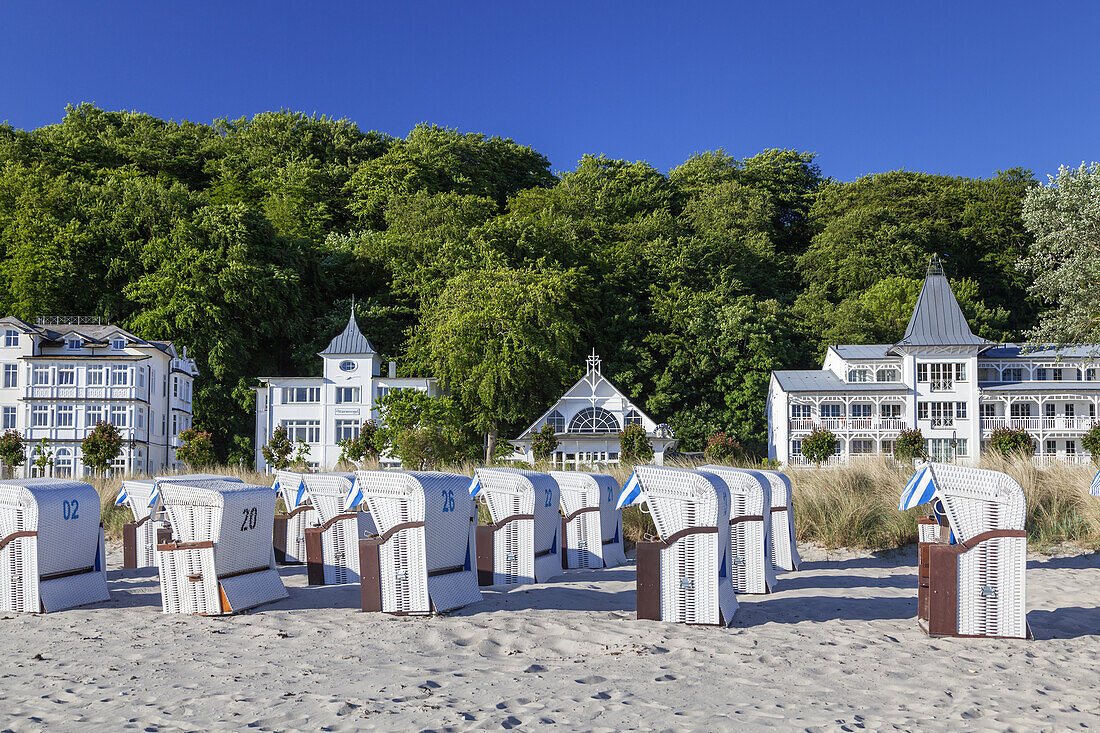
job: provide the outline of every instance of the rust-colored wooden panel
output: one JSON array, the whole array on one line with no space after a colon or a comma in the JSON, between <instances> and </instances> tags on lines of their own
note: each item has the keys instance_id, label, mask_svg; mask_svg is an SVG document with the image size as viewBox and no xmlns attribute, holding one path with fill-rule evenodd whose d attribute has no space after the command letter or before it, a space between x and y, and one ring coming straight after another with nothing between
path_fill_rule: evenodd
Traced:
<instances>
[{"instance_id":1,"label":"rust-colored wooden panel","mask_svg":"<svg viewBox=\"0 0 1100 733\"><path fill-rule=\"evenodd\" d=\"M479 586L489 586L494 584L494 561L493 538L495 527L482 525L476 528L477 561L478 581Z\"/></svg>"},{"instance_id":2,"label":"rust-colored wooden panel","mask_svg":"<svg viewBox=\"0 0 1100 733\"><path fill-rule=\"evenodd\" d=\"M307 582L311 585L325 585L322 543L323 530L319 528L306 528L305 533L307 572Z\"/></svg>"},{"instance_id":3,"label":"rust-colored wooden panel","mask_svg":"<svg viewBox=\"0 0 1100 733\"><path fill-rule=\"evenodd\" d=\"M137 569L137 525L133 523L126 523L123 527L123 569Z\"/></svg>"},{"instance_id":4,"label":"rust-colored wooden panel","mask_svg":"<svg viewBox=\"0 0 1100 733\"><path fill-rule=\"evenodd\" d=\"M636 546L636 579L637 601L637 615L639 619L661 620L660 552L664 542L639 542Z\"/></svg>"},{"instance_id":5,"label":"rust-colored wooden panel","mask_svg":"<svg viewBox=\"0 0 1100 733\"><path fill-rule=\"evenodd\" d=\"M383 611L382 604L380 550L382 543L381 539L360 539L359 544L360 576L361 582L361 607L364 612L379 612Z\"/></svg>"},{"instance_id":6,"label":"rust-colored wooden panel","mask_svg":"<svg viewBox=\"0 0 1100 733\"><path fill-rule=\"evenodd\" d=\"M957 635L958 628L958 551L953 545L929 545L929 589L928 632L933 635Z\"/></svg>"}]
</instances>

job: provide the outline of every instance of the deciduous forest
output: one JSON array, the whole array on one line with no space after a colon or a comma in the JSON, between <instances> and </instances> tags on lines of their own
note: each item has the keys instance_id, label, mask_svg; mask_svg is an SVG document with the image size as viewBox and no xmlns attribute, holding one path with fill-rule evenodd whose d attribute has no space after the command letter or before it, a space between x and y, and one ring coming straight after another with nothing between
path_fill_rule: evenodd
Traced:
<instances>
[{"instance_id":1,"label":"deciduous forest","mask_svg":"<svg viewBox=\"0 0 1100 733\"><path fill-rule=\"evenodd\" d=\"M205 125L82 106L70 107L60 123L31 131L0 125L0 311L30 320L40 315L99 314L145 338L173 339L199 361L195 425L212 432L220 459L251 461L253 380L258 376L320 373L318 352L344 326L353 297L360 325L384 358L398 360L400 374L440 376L475 436L497 431L505 439L534 419L583 371L584 357L594 347L603 358L604 373L681 438L681 450L700 450L709 435L722 430L759 451L765 436L764 397L771 369L817 368L829 343L892 342L902 334L931 254L939 253L975 332L994 340L1017 340L1038 321L1040 305L1027 294L1030 277L1016 266L1031 242L1020 208L1035 179L1030 171L1010 168L982 180L893 170L842 183L824 176L811 153L773 148L740 160L721 151L699 152L666 174L644 163L587 155L570 171L554 172L543 154L512 140L421 124L403 138L362 130L353 122L281 111Z\"/></svg>"}]
</instances>

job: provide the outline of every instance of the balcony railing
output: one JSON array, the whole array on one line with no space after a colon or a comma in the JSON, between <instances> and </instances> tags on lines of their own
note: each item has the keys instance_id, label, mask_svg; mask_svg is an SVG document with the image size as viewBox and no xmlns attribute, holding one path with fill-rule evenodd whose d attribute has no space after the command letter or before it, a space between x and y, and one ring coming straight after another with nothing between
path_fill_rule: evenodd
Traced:
<instances>
[{"instance_id":1,"label":"balcony railing","mask_svg":"<svg viewBox=\"0 0 1100 733\"><path fill-rule=\"evenodd\" d=\"M124 386L86 386L64 385L37 385L26 387L25 392L25 399L78 399L101 400L147 400L147 388L130 385Z\"/></svg>"},{"instance_id":2,"label":"balcony railing","mask_svg":"<svg viewBox=\"0 0 1100 733\"><path fill-rule=\"evenodd\" d=\"M792 466L814 466L819 465L802 455L792 455L789 459L788 464ZM841 465L843 461L843 456L837 455L832 455L821 465L832 466Z\"/></svg>"},{"instance_id":3,"label":"balcony railing","mask_svg":"<svg viewBox=\"0 0 1100 733\"><path fill-rule=\"evenodd\" d=\"M1092 463L1092 456L1086 453L1077 453L1075 454L1046 454L1033 456L1033 464L1038 467L1042 468L1051 466L1059 463L1077 465L1086 465Z\"/></svg>"},{"instance_id":4,"label":"balcony railing","mask_svg":"<svg viewBox=\"0 0 1100 733\"><path fill-rule=\"evenodd\" d=\"M904 420L897 418L869 418L793 418L789 420L789 431L794 432L809 432L816 428L829 430L831 432L852 432L856 431L871 432L899 432L906 428Z\"/></svg>"},{"instance_id":5,"label":"balcony railing","mask_svg":"<svg viewBox=\"0 0 1100 733\"><path fill-rule=\"evenodd\" d=\"M1018 418L1008 417L988 417L982 418L982 429L986 432L990 432L995 429L1005 427L1032 432L1051 431L1075 431L1086 432L1099 421L1095 418L1089 417L1074 417L1057 416L1044 418L1030 417L1022 417Z\"/></svg>"}]
</instances>

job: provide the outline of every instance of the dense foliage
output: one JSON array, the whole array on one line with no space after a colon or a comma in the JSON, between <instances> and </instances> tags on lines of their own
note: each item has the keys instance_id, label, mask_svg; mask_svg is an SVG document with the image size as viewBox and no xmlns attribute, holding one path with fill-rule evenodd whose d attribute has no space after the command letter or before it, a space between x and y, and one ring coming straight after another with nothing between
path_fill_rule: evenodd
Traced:
<instances>
[{"instance_id":1,"label":"dense foliage","mask_svg":"<svg viewBox=\"0 0 1100 733\"><path fill-rule=\"evenodd\" d=\"M351 122L282 111L204 125L82 106L70 107L61 123L28 132L0 125L0 311L29 319L43 315L102 315L146 338L173 339L198 360L195 427L211 433L219 459L250 459L255 376L318 373L317 353L343 325L353 296L360 325L386 359L400 359L402 373L437 375L454 400L468 455L520 431L584 371L581 356L594 347L603 358L603 372L651 414L674 427L684 450L701 450L714 432L726 432L754 453L765 441L765 393L771 369L817 368L827 343L889 342L900 337L930 255L943 254L964 310L980 334L1000 341L1035 326L1038 308L1016 263L1032 242L1021 216L1022 200L1035 182L1027 171L1012 170L981 180L899 171L843 182L824 179L811 154L776 149L738 160L720 151L698 154L666 174L642 163L586 155L573 170L554 176L544 155L510 140L422 125L402 139L360 129Z\"/></svg>"},{"instance_id":2,"label":"dense foliage","mask_svg":"<svg viewBox=\"0 0 1100 733\"><path fill-rule=\"evenodd\" d=\"M122 448L122 438L119 430L114 424L100 420L83 440L81 446L84 464L91 467L97 472L102 472L109 468L112 462L120 455Z\"/></svg>"},{"instance_id":3,"label":"dense foliage","mask_svg":"<svg viewBox=\"0 0 1100 733\"><path fill-rule=\"evenodd\" d=\"M620 459L625 464L647 464L652 462L655 453L649 440L645 429L642 425L634 423L626 426L618 435L620 443Z\"/></svg>"},{"instance_id":4,"label":"dense foliage","mask_svg":"<svg viewBox=\"0 0 1100 733\"><path fill-rule=\"evenodd\" d=\"M362 425L358 436L341 442L342 451L341 455L342 460L357 464L359 461L369 458L377 459L380 454L379 423L373 419L367 419Z\"/></svg>"},{"instance_id":5,"label":"dense foliage","mask_svg":"<svg viewBox=\"0 0 1100 733\"><path fill-rule=\"evenodd\" d=\"M283 425L279 425L274 430L270 439L261 449L265 462L274 469L281 470L286 469L290 464L295 448L295 443L290 438L287 428Z\"/></svg>"},{"instance_id":6,"label":"dense foliage","mask_svg":"<svg viewBox=\"0 0 1100 733\"><path fill-rule=\"evenodd\" d=\"M1035 440L1024 430L1005 427L1000 427L993 430L990 436L989 446L992 451L1008 458L1019 456L1029 456L1035 451Z\"/></svg>"},{"instance_id":7,"label":"dense foliage","mask_svg":"<svg viewBox=\"0 0 1100 733\"><path fill-rule=\"evenodd\" d=\"M549 461L552 457L559 444L555 434L553 426L547 423L540 429L534 432L532 438L532 444L531 448L533 456L536 461Z\"/></svg>"},{"instance_id":8,"label":"dense foliage","mask_svg":"<svg viewBox=\"0 0 1100 733\"><path fill-rule=\"evenodd\" d=\"M804 457L815 464L823 464L830 458L835 455L838 442L836 435L826 429L814 428L808 436L802 440L801 449Z\"/></svg>"},{"instance_id":9,"label":"dense foliage","mask_svg":"<svg viewBox=\"0 0 1100 733\"><path fill-rule=\"evenodd\" d=\"M708 461L723 462L743 458L743 448L735 438L724 432L718 432L708 437L706 447L703 452L705 457Z\"/></svg>"},{"instance_id":10,"label":"dense foliage","mask_svg":"<svg viewBox=\"0 0 1100 733\"><path fill-rule=\"evenodd\" d=\"M1082 446L1092 457L1093 463L1100 463L1100 423L1093 423L1089 430L1082 437Z\"/></svg>"},{"instance_id":11,"label":"dense foliage","mask_svg":"<svg viewBox=\"0 0 1100 733\"><path fill-rule=\"evenodd\" d=\"M432 397L418 390L397 390L379 399L380 426L376 438L377 444L399 460L406 469L417 470L442 466L471 456L463 452L470 450L471 441L464 431L460 414L453 400L448 397Z\"/></svg>"},{"instance_id":12,"label":"dense foliage","mask_svg":"<svg viewBox=\"0 0 1100 733\"><path fill-rule=\"evenodd\" d=\"M21 466L26 459L25 450L22 438L18 431L9 429L0 434L0 462L5 468L10 469L16 466Z\"/></svg>"},{"instance_id":13,"label":"dense foliage","mask_svg":"<svg viewBox=\"0 0 1100 733\"><path fill-rule=\"evenodd\" d=\"M191 427L179 433L180 446L176 450L176 458L189 467L201 467L214 465L217 461L211 433Z\"/></svg>"},{"instance_id":14,"label":"dense foliage","mask_svg":"<svg viewBox=\"0 0 1100 733\"><path fill-rule=\"evenodd\" d=\"M913 428L900 431L894 446L893 456L900 461L911 461L915 459L927 459L927 447L925 438L919 428Z\"/></svg>"}]
</instances>

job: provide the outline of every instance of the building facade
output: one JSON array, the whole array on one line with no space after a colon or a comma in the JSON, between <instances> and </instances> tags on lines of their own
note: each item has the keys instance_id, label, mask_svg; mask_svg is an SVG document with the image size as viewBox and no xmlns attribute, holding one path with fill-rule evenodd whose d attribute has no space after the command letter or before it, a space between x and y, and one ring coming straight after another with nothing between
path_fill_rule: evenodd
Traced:
<instances>
[{"instance_id":1,"label":"building facade","mask_svg":"<svg viewBox=\"0 0 1100 733\"><path fill-rule=\"evenodd\" d=\"M996 427L1009 427L1027 431L1036 442L1035 463L1042 465L1055 461L1090 462L1080 440L1096 421L1100 403L1100 366L1089 359L1100 347L1027 351L1021 344L996 344L973 335L937 259L932 261L902 341L885 345L830 345L821 370L772 372L767 401L769 457L790 465L808 464L801 451L801 442L815 428L827 429L838 437L837 453L830 462L844 462L853 457L891 453L900 431L917 427L925 437L930 458L940 461L976 461Z\"/></svg>"},{"instance_id":2,"label":"building facade","mask_svg":"<svg viewBox=\"0 0 1100 733\"><path fill-rule=\"evenodd\" d=\"M262 448L271 438L277 426L286 426L291 440L303 439L309 446L308 466L314 470L331 470L339 463L342 453L341 441L357 438L364 421L378 418L376 401L393 390L416 389L434 396L438 393L436 380L432 378L397 378L395 361L389 363L387 376L382 376L382 359L359 329L353 311L346 328L319 354L323 359L322 375L315 377L261 377L256 400L255 461L257 471L267 471L269 467L262 454ZM383 463L397 464L383 457Z\"/></svg>"},{"instance_id":3,"label":"building facade","mask_svg":"<svg viewBox=\"0 0 1100 733\"><path fill-rule=\"evenodd\" d=\"M552 457L552 465L564 468L577 468L584 465L618 464L620 447L618 433L627 425L638 424L644 427L655 454L655 462L662 464L667 453L675 450L678 442L668 425L657 423L636 406L602 374L600 358L594 353L587 360L588 372L562 396L556 403L515 439L510 441L517 450L510 459L533 462L532 442L534 434L548 424L552 425L559 444Z\"/></svg>"},{"instance_id":4,"label":"building facade","mask_svg":"<svg viewBox=\"0 0 1100 733\"><path fill-rule=\"evenodd\" d=\"M59 477L82 477L93 473L82 461L81 442L100 420L117 426L123 438L123 450L111 469L128 473L151 473L176 468L175 451L179 444L178 435L192 425L193 380L198 373L195 363L168 341L147 341L115 325L101 323L97 317L44 317L33 325L14 317L0 318L0 368L4 373L0 389L0 427L17 430L27 445L27 459L21 471L26 476L43 474ZM46 439L54 463L42 471L33 465L39 441Z\"/></svg>"}]
</instances>

